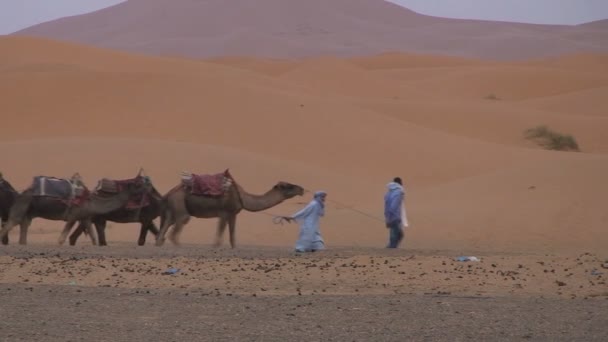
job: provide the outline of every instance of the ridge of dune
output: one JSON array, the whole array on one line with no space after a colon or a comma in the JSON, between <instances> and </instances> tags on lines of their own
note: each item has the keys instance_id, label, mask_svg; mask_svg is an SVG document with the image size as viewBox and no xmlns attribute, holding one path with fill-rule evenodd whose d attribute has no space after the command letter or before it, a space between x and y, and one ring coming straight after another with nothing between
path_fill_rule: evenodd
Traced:
<instances>
[{"instance_id":1,"label":"ridge of dune","mask_svg":"<svg viewBox=\"0 0 608 342\"><path fill-rule=\"evenodd\" d=\"M541 67L525 68L503 66L499 67L480 67L460 70L445 76L430 78L426 80L419 80L415 83L417 88L429 91L434 88L437 93L442 92L450 97L454 95L477 98L481 98L493 94L505 100L518 100L562 94L570 92L602 87L608 85L608 74L579 72L567 70L550 70Z\"/></svg>"},{"instance_id":2,"label":"ridge of dune","mask_svg":"<svg viewBox=\"0 0 608 342\"><path fill-rule=\"evenodd\" d=\"M387 52L364 57L338 58L329 56L301 58L261 58L241 56L237 56L210 58L203 59L206 62L212 63L255 71L266 75L279 76L294 69L301 68L303 64L319 64L323 61L332 61L337 65L347 65L355 70L361 68L366 70L391 71L414 69L441 68L446 68L464 66L474 66L493 65L493 62L481 60L448 56L429 55L395 52Z\"/></svg>"},{"instance_id":3,"label":"ridge of dune","mask_svg":"<svg viewBox=\"0 0 608 342\"><path fill-rule=\"evenodd\" d=\"M578 53L574 54L569 54L556 57L537 59L517 63L517 65L536 66L549 67L561 69L567 69L594 72L608 72L608 54L602 53L591 54L587 53Z\"/></svg>"},{"instance_id":4,"label":"ridge of dune","mask_svg":"<svg viewBox=\"0 0 608 342\"><path fill-rule=\"evenodd\" d=\"M242 56L240 57L225 57L204 59L206 62L218 64L242 69L249 70L271 76L277 76L282 74L297 67L300 62L296 60L278 59L262 59Z\"/></svg>"},{"instance_id":5,"label":"ridge of dune","mask_svg":"<svg viewBox=\"0 0 608 342\"><path fill-rule=\"evenodd\" d=\"M606 42L608 31L601 23L586 26L544 25L441 18L423 15L383 0L308 0L257 0L254 5L248 0L219 1L161 0L135 1L131 0L95 12L56 20L32 26L14 33L18 35L38 36L148 54L201 58L233 56L279 57L360 56L396 51L502 60L515 60L577 52L607 52Z\"/></svg>"},{"instance_id":6,"label":"ridge of dune","mask_svg":"<svg viewBox=\"0 0 608 342\"><path fill-rule=\"evenodd\" d=\"M229 68L222 68L217 65L198 60L153 56L144 56L122 51L100 48L92 46L43 38L10 36L0 36L0 52L3 56L0 60L0 71L6 72L21 71L62 72L66 71L115 72L133 73L154 71L160 74L165 73L176 75L186 75L192 72L206 73L209 77L217 75L219 69L223 76L234 75ZM246 71L235 73L240 76L244 75Z\"/></svg>"},{"instance_id":7,"label":"ridge of dune","mask_svg":"<svg viewBox=\"0 0 608 342\"><path fill-rule=\"evenodd\" d=\"M441 67L451 67L458 66L491 64L491 62L468 58L449 56L425 54L419 54L396 52L386 52L380 54L362 57L352 57L347 60L366 69L376 70L393 69L416 68Z\"/></svg>"},{"instance_id":8,"label":"ridge of dune","mask_svg":"<svg viewBox=\"0 0 608 342\"><path fill-rule=\"evenodd\" d=\"M524 102L526 106L537 108L542 110L571 115L576 115L604 117L608 116L607 105L602 105L605 101L608 91L608 87L599 87L597 88L586 89L574 92L552 96L531 99Z\"/></svg>"},{"instance_id":9,"label":"ridge of dune","mask_svg":"<svg viewBox=\"0 0 608 342\"><path fill-rule=\"evenodd\" d=\"M306 86L316 93L329 93L340 94L346 96L366 96L389 97L402 93L402 85L396 82L392 82L383 77L377 77L375 74L368 72L362 67L350 61L336 58L315 58L302 61L296 66L278 75L279 79Z\"/></svg>"},{"instance_id":10,"label":"ridge of dune","mask_svg":"<svg viewBox=\"0 0 608 342\"><path fill-rule=\"evenodd\" d=\"M579 27L592 28L600 28L598 29L604 28L608 28L608 19L604 19L602 20L598 20L578 25Z\"/></svg>"}]
</instances>

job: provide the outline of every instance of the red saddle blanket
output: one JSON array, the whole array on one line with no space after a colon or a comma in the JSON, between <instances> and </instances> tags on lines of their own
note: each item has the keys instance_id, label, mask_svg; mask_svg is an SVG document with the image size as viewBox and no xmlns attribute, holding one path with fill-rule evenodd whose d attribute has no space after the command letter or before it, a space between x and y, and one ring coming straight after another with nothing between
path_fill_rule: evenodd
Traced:
<instances>
[{"instance_id":1,"label":"red saddle blanket","mask_svg":"<svg viewBox=\"0 0 608 342\"><path fill-rule=\"evenodd\" d=\"M90 192L87 190L80 195L71 199L66 200L62 200L70 206L80 206L84 204L90 197Z\"/></svg>"},{"instance_id":2,"label":"red saddle blanket","mask_svg":"<svg viewBox=\"0 0 608 342\"><path fill-rule=\"evenodd\" d=\"M233 179L228 170L224 171L225 172L214 174L195 174L183 173L182 176L183 183L190 189L190 193L196 195L211 196L215 197L223 195L232 183Z\"/></svg>"}]
</instances>

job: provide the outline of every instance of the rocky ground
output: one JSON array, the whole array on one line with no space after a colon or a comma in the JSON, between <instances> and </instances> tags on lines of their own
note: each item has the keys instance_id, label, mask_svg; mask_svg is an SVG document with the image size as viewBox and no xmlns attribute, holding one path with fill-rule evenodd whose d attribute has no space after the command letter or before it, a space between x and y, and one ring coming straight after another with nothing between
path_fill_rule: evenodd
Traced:
<instances>
[{"instance_id":1,"label":"rocky ground","mask_svg":"<svg viewBox=\"0 0 608 342\"><path fill-rule=\"evenodd\" d=\"M338 249L306 255L295 254L288 249L241 247L235 250L211 248L207 246L157 247L134 247L129 244L118 244L105 248L85 247L13 246L0 248L0 328L2 341L76 341L80 340L115 341L161 340L166 341L198 340L281 341L332 341L477 340L608 341L608 287L605 282L608 269L602 268L605 259L590 253L568 256L538 255L477 255L479 262L459 262L448 252L369 249Z\"/></svg>"}]
</instances>

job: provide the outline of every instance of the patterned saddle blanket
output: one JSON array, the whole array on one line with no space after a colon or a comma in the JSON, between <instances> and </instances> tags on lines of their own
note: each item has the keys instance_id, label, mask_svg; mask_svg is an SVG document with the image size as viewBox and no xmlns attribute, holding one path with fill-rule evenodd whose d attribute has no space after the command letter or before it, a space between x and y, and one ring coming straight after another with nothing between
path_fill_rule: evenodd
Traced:
<instances>
[{"instance_id":1,"label":"patterned saddle blanket","mask_svg":"<svg viewBox=\"0 0 608 342\"><path fill-rule=\"evenodd\" d=\"M195 174L188 172L182 172L181 174L182 184L189 190L191 194L203 196L218 197L222 196L230 187L234 181L228 169L223 172L214 174Z\"/></svg>"},{"instance_id":2,"label":"patterned saddle blanket","mask_svg":"<svg viewBox=\"0 0 608 342\"><path fill-rule=\"evenodd\" d=\"M104 193L108 195L112 195L126 190L129 185L134 184L140 183L144 181L142 177L136 177L131 179L117 180L103 178L99 181L95 190L96 193ZM145 207L150 204L150 195L147 192L139 194L134 194L130 196L126 205L125 206L126 209L137 209Z\"/></svg>"}]
</instances>

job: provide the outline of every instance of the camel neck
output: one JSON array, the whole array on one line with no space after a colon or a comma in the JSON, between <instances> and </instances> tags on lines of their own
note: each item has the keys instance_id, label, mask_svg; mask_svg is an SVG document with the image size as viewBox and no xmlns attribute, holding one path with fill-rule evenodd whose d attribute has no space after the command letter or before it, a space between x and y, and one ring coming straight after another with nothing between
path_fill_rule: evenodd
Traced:
<instances>
[{"instance_id":1,"label":"camel neck","mask_svg":"<svg viewBox=\"0 0 608 342\"><path fill-rule=\"evenodd\" d=\"M107 197L95 195L93 194L88 202L88 208L91 213L96 215L105 214L111 212L120 208L126 204L130 195L128 192L124 191L115 195Z\"/></svg>"},{"instance_id":2,"label":"camel neck","mask_svg":"<svg viewBox=\"0 0 608 342\"><path fill-rule=\"evenodd\" d=\"M251 194L244 190L244 189L237 185L237 189L241 198L242 205L245 210L253 212L262 211L268 209L277 205L284 201L284 197L279 190L272 189L264 194L260 195Z\"/></svg>"}]
</instances>

